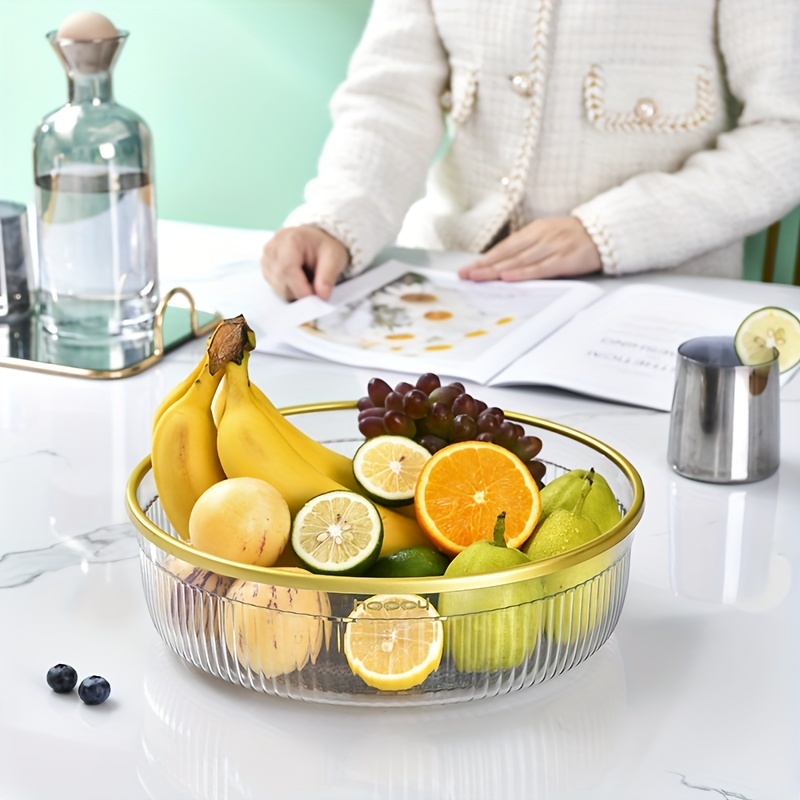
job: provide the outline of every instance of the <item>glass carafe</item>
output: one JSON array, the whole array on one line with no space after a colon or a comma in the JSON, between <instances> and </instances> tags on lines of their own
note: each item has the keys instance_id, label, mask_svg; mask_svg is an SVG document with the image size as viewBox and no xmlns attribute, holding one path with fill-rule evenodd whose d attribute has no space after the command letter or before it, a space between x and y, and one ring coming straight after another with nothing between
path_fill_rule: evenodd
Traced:
<instances>
[{"instance_id":1,"label":"glass carafe","mask_svg":"<svg viewBox=\"0 0 800 800\"><path fill-rule=\"evenodd\" d=\"M68 74L69 102L44 118L35 133L34 149L39 265L38 313L43 329L65 343L74 340L76 345L152 337L154 313L158 300L158 281L152 139L148 125L135 113L115 102L112 92L112 69L128 34L121 30L115 38L82 41L59 39L54 31L46 35Z\"/></svg>"}]
</instances>

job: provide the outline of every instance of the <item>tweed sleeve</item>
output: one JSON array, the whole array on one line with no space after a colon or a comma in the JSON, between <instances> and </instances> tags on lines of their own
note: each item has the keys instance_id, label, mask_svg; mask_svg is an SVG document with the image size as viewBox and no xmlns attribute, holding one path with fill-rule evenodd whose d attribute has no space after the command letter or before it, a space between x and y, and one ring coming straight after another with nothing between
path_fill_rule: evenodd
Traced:
<instances>
[{"instance_id":1,"label":"tweed sleeve","mask_svg":"<svg viewBox=\"0 0 800 800\"><path fill-rule=\"evenodd\" d=\"M448 79L448 60L438 35L429 0L375 0L365 30L349 64L347 77L330 101L333 126L321 153L317 176L306 185L304 204L290 214L285 225L314 224L329 232L346 245L352 258L345 274L350 276L367 266L380 249L394 241L409 206L423 193L428 167L445 130L439 99Z\"/></svg>"},{"instance_id":2,"label":"tweed sleeve","mask_svg":"<svg viewBox=\"0 0 800 800\"><path fill-rule=\"evenodd\" d=\"M736 128L719 135L714 148L693 154L674 174L651 172L639 175L575 208L573 212L582 222L601 253L604 273L621 274L679 265L707 251L727 245L766 227L800 202L800 3L795 0L771 0L768 12L762 0L718 0L718 40L730 91L742 108Z\"/></svg>"}]
</instances>

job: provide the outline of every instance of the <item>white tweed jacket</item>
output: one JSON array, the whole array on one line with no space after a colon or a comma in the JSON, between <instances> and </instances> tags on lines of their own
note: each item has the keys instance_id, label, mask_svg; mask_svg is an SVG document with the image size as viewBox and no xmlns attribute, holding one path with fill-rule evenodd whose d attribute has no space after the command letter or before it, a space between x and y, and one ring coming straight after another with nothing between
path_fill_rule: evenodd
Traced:
<instances>
[{"instance_id":1,"label":"white tweed jacket","mask_svg":"<svg viewBox=\"0 0 800 800\"><path fill-rule=\"evenodd\" d=\"M330 102L334 125L321 154L318 175L306 185L306 202L289 216L285 224L315 223L344 242L352 255L347 275L358 271L391 242L431 249L483 251L507 225L512 231L537 218L571 214L579 218L597 245L605 274L621 274L671 267L699 274L741 277L741 240L784 215L800 201L800 0L376 0L345 80Z\"/></svg>"}]
</instances>

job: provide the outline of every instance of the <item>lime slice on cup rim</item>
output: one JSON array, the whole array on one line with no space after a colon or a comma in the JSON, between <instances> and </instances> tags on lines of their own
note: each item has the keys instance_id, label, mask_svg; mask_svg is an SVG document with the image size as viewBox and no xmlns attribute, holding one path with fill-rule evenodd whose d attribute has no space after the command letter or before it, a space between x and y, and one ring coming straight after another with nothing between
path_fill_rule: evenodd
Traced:
<instances>
[{"instance_id":1,"label":"lime slice on cup rim","mask_svg":"<svg viewBox=\"0 0 800 800\"><path fill-rule=\"evenodd\" d=\"M293 521L290 540L292 548L299 559L307 569L318 574L339 575L361 575L368 571L378 558L383 541L383 521L375 505L362 496L350 491L339 490L320 494L308 501L300 510Z\"/></svg>"},{"instance_id":2,"label":"lime slice on cup rim","mask_svg":"<svg viewBox=\"0 0 800 800\"><path fill-rule=\"evenodd\" d=\"M779 352L778 367L781 373L786 372L800 362L800 319L788 310L778 307L764 307L749 314L741 323L734 337L734 347L739 358L744 365L753 366L771 361L773 357L773 348Z\"/></svg>"},{"instance_id":3,"label":"lime slice on cup rim","mask_svg":"<svg viewBox=\"0 0 800 800\"><path fill-rule=\"evenodd\" d=\"M353 458L353 470L355 478L368 495L381 505L394 506L410 504L413 500L418 477L425 463L431 458L431 454L425 447L406 437L386 434L367 439L358 449Z\"/></svg>"}]
</instances>

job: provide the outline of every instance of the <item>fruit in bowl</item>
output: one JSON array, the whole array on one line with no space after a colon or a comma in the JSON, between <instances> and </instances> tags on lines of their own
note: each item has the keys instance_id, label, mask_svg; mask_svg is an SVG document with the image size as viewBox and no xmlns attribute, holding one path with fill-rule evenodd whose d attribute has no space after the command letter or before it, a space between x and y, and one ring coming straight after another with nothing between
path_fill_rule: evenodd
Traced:
<instances>
[{"instance_id":1,"label":"fruit in bowl","mask_svg":"<svg viewBox=\"0 0 800 800\"><path fill-rule=\"evenodd\" d=\"M512 453L496 444L478 440L455 443L439 450L425 465L420 474L415 493L416 514L422 528L436 548L453 557L475 542L483 540L492 541L494 524L499 513L504 513L504 538L509 547L519 548L530 536L541 514L540 493L534 478L522 462Z\"/></svg>"},{"instance_id":2,"label":"fruit in bowl","mask_svg":"<svg viewBox=\"0 0 800 800\"><path fill-rule=\"evenodd\" d=\"M605 479L594 470L573 470L557 478L541 491L542 511L540 519L532 535L522 548L532 561L555 556L586 544L614 526L621 518L618 504Z\"/></svg>"},{"instance_id":3,"label":"fruit in bowl","mask_svg":"<svg viewBox=\"0 0 800 800\"><path fill-rule=\"evenodd\" d=\"M443 624L435 607L423 597L412 595L386 595L374 595L359 603L349 617L343 640L343 651L350 669L369 686L382 691L405 691L421 684L440 666L443 650Z\"/></svg>"},{"instance_id":4,"label":"fruit in bowl","mask_svg":"<svg viewBox=\"0 0 800 800\"><path fill-rule=\"evenodd\" d=\"M463 672L480 672L510 669L523 663L531 654L537 643L540 629L540 609L535 603L538 597L536 584L530 581L483 589L445 593L440 601L439 610L446 619L445 628L446 647L451 654L457 669ZM525 554L508 546L505 540L505 511L497 517L493 541L480 540L469 545L454 558L444 576L454 577L499 571L530 562Z\"/></svg>"},{"instance_id":5,"label":"fruit in bowl","mask_svg":"<svg viewBox=\"0 0 800 800\"><path fill-rule=\"evenodd\" d=\"M174 623L182 623L196 636L202 637L213 636L215 615L219 598L224 596L235 579L197 566L174 556L167 554L162 560L154 581L155 587L154 595L162 616Z\"/></svg>"},{"instance_id":6,"label":"fruit in bowl","mask_svg":"<svg viewBox=\"0 0 800 800\"><path fill-rule=\"evenodd\" d=\"M370 381L367 395L355 405L363 440L355 443L353 459L336 452L306 434L274 406L249 373L253 334L242 317L220 323L192 380L172 392L153 429L152 478L169 522L171 508L190 509L188 526L179 522L164 549L200 566L194 578L165 566L172 557L151 549L142 556L174 576L169 594L170 624L158 628L176 650L220 677L274 693L319 697L457 693L469 686L472 696L498 691L489 675L512 671L515 686L528 685L565 668L564 650L593 636L578 661L605 639L593 633L618 614L627 575L628 544L622 545L642 511L639 489L632 483L634 511L616 526L607 501L610 494L618 518L617 500L588 459L598 455L618 487L631 479L622 459L603 446L585 445L586 463L572 473L542 461L541 431L570 431L557 425L489 408L456 384L444 385L428 372L413 383L400 382L376 403L378 379ZM574 487L586 484L586 476L593 476L578 513L594 541L610 523L615 534L602 549L582 542L588 573L579 574L584 560L559 569L558 558L576 542L563 537L538 568L528 554L565 513L575 515ZM163 443L187 427L171 409L188 399L203 410L196 415L214 426L192 445L195 458L205 459L204 475L220 478L201 491L196 474ZM273 490L272 501L256 514L259 502L225 495L229 487L267 485ZM160 548L171 526L153 530L152 517L134 510L132 517L144 535ZM207 374L215 381L215 393L191 391ZM502 542L494 542L494 522L504 512ZM292 534L285 538L287 516L273 513L285 505ZM164 609L164 602L149 605L155 619ZM229 583L215 586L203 571ZM402 654L403 667L386 653Z\"/></svg>"},{"instance_id":7,"label":"fruit in bowl","mask_svg":"<svg viewBox=\"0 0 800 800\"><path fill-rule=\"evenodd\" d=\"M323 647L329 644L331 628L329 619L331 612L330 603L326 593L288 587L269 586L241 579L230 586L226 596L224 624L226 646L230 655L245 667L270 679L300 670L308 663L315 663Z\"/></svg>"},{"instance_id":8,"label":"fruit in bowl","mask_svg":"<svg viewBox=\"0 0 800 800\"><path fill-rule=\"evenodd\" d=\"M467 393L463 383L455 382L444 385L436 374L426 373L418 378L415 385L402 381L393 388L382 378L376 377L369 381L366 395L357 400L359 430L368 440L388 434L410 438L433 453L452 443L475 440L498 444L518 456L541 486L547 466L537 457L542 447L541 439L527 434L522 426L506 418L504 412Z\"/></svg>"},{"instance_id":9,"label":"fruit in bowl","mask_svg":"<svg viewBox=\"0 0 800 800\"><path fill-rule=\"evenodd\" d=\"M273 486L258 478L238 477L221 480L204 491L193 505L189 520L189 537L194 546L201 550L232 561L267 567L274 565L288 543L291 523L290 513L286 501Z\"/></svg>"},{"instance_id":10,"label":"fruit in bowl","mask_svg":"<svg viewBox=\"0 0 800 800\"><path fill-rule=\"evenodd\" d=\"M596 525L601 533L607 531L621 519L621 512L617 501L607 481L602 475L592 468L588 470L582 469L574 469L550 481L541 491L543 520L556 510L574 510L582 496L582 505L579 513L588 518Z\"/></svg>"},{"instance_id":11,"label":"fruit in bowl","mask_svg":"<svg viewBox=\"0 0 800 800\"><path fill-rule=\"evenodd\" d=\"M383 543L383 525L380 514L371 502L354 492L342 490L324 493L314 498L304 505L297 514L292 525L291 543L293 551L307 569L313 572L332 575L361 575L368 571L378 558Z\"/></svg>"},{"instance_id":12,"label":"fruit in bowl","mask_svg":"<svg viewBox=\"0 0 800 800\"><path fill-rule=\"evenodd\" d=\"M523 547L531 562L560 555L589 543L615 526L622 517L618 503L605 478L593 469L574 469L558 477L542 489L542 516L533 534ZM583 567L583 580L574 568L570 580L566 582L563 574L541 579L541 596L552 596L556 597L554 613L548 616L545 629L549 637L557 641L573 643L594 631L606 615L609 603L609 597L596 597L593 602L583 602L583 594L577 594L573 587L595 577L595 567Z\"/></svg>"}]
</instances>

